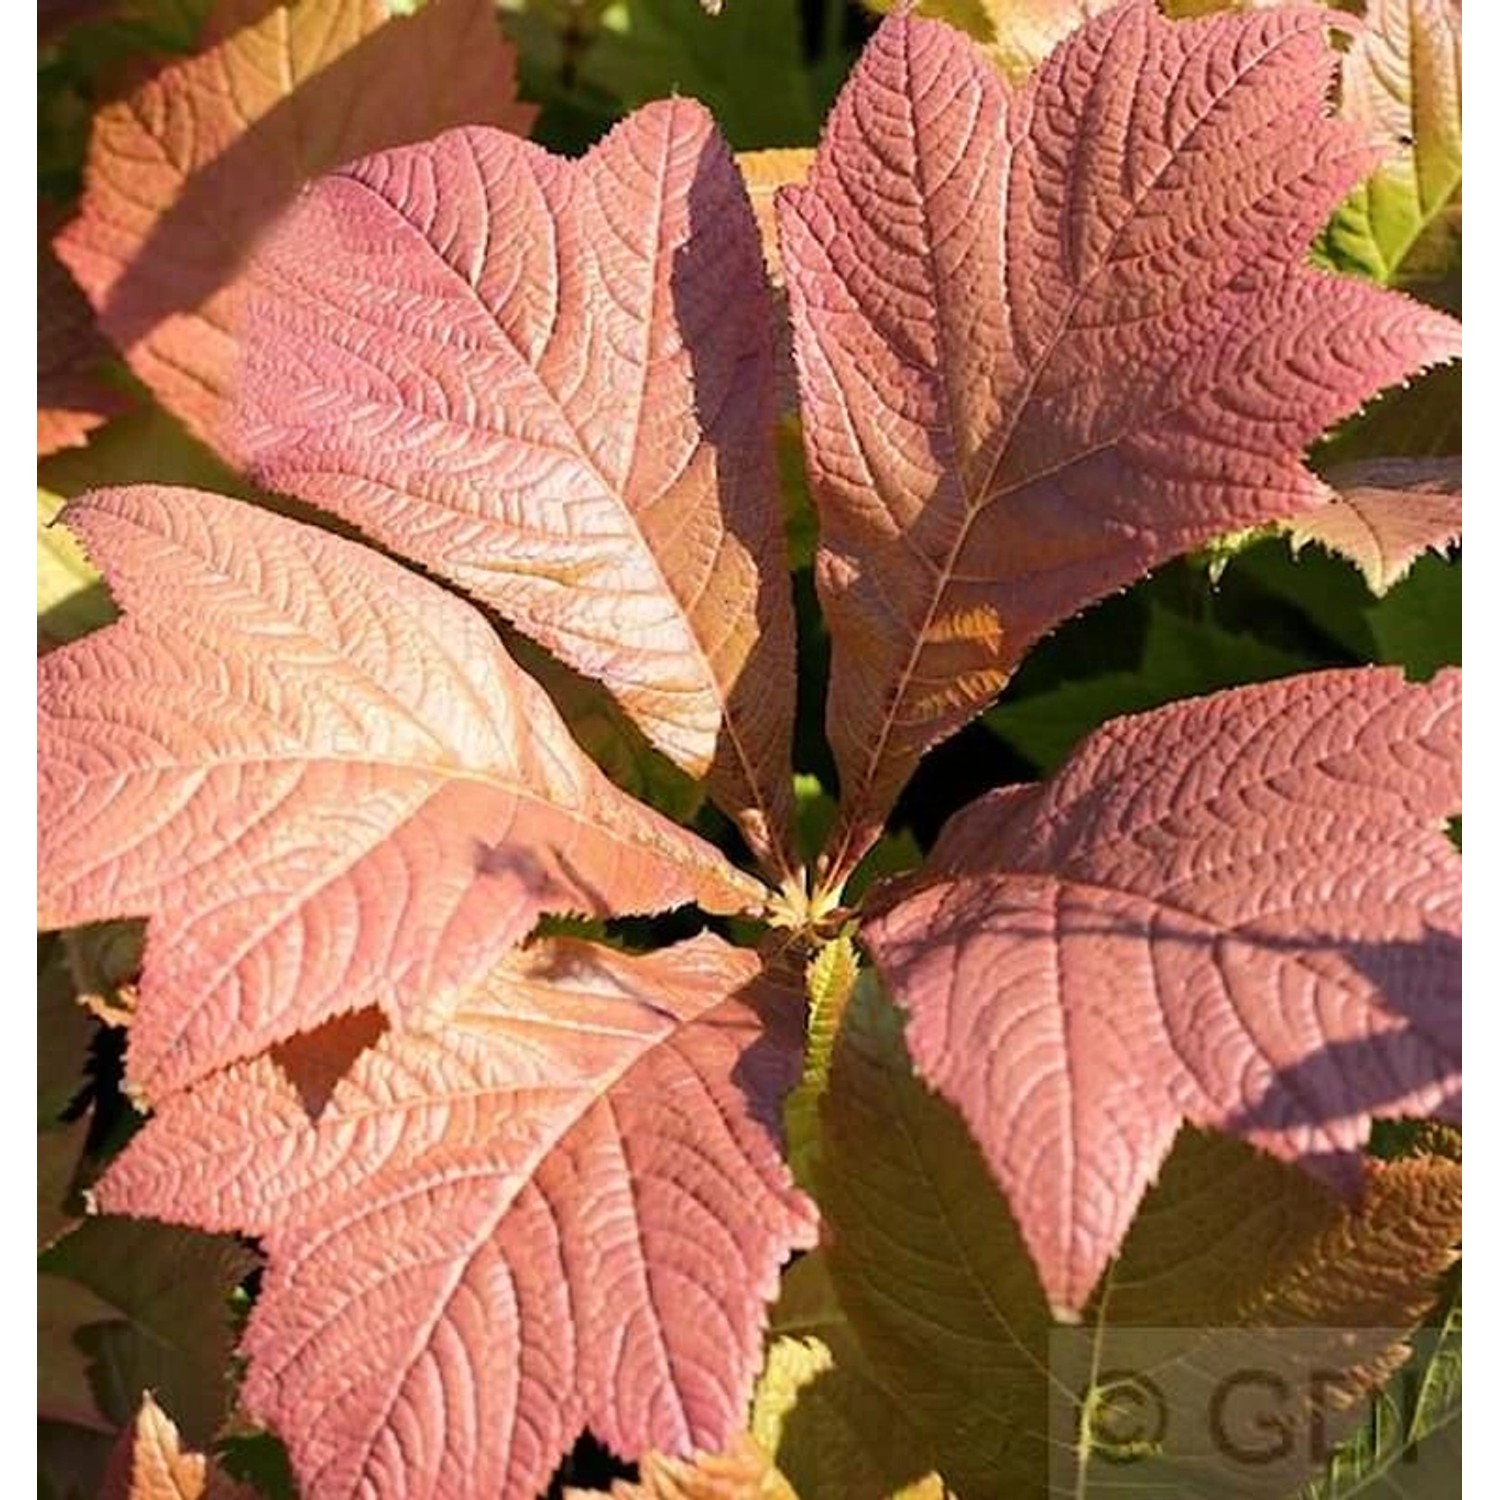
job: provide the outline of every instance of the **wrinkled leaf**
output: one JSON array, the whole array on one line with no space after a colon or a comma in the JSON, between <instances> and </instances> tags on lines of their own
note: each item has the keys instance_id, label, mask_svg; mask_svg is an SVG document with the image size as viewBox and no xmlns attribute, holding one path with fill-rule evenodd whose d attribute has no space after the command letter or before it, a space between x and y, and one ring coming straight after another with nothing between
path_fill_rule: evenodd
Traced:
<instances>
[{"instance_id":1,"label":"wrinkled leaf","mask_svg":"<svg viewBox=\"0 0 1500 1500\"><path fill-rule=\"evenodd\" d=\"M1408 685L1396 670L1319 673L1227 692L1112 723L1088 738L1049 783L994 792L952 818L915 887L863 929L863 937L893 995L913 1018L906 1038L921 1075L963 1115L1009 1201L1053 1308L1076 1313L1096 1288L1183 1121L1229 1131L1340 1186L1354 1182L1372 1116L1459 1116L1460 859L1442 830L1459 805L1459 671L1446 670L1425 686Z\"/></svg>"},{"instance_id":2,"label":"wrinkled leaf","mask_svg":"<svg viewBox=\"0 0 1500 1500\"><path fill-rule=\"evenodd\" d=\"M1333 265L1388 283L1444 274L1454 259L1458 243L1462 165L1461 82L1461 0L1367 0L1364 25L1358 32L1343 65L1340 113L1363 129L1384 149L1381 164L1336 212L1320 244Z\"/></svg>"},{"instance_id":3,"label":"wrinkled leaf","mask_svg":"<svg viewBox=\"0 0 1500 1500\"><path fill-rule=\"evenodd\" d=\"M603 682L656 746L691 773L702 776L778 874L793 868L787 844L793 639L774 459L769 301L756 231L733 160L703 109L680 99L651 105L626 121L579 163L564 161L500 131L468 130L366 160L315 186L257 264L265 289L247 339L244 444L261 478L325 507L482 600L579 672ZM359 328L357 352L344 329Z\"/></svg>"},{"instance_id":4,"label":"wrinkled leaf","mask_svg":"<svg viewBox=\"0 0 1500 1500\"><path fill-rule=\"evenodd\" d=\"M535 111L515 100L512 51L500 36L489 0L434 0L409 19L390 20L380 0L294 0L291 4L222 0L209 21L209 45L200 55L170 63L96 114L81 212L57 241L58 253L91 299L103 330L154 394L200 438L221 443L251 248L308 180L353 157L462 123L485 122L525 131Z\"/></svg>"},{"instance_id":5,"label":"wrinkled leaf","mask_svg":"<svg viewBox=\"0 0 1500 1500\"><path fill-rule=\"evenodd\" d=\"M808 1000L806 1052L800 1079L787 1100L785 1111L789 1161L799 1184L811 1190L815 1179L815 1161L818 1137L817 1120L819 1101L827 1086L828 1069L842 1014L852 993L859 970L858 953L850 936L843 932L822 947L807 965L805 982Z\"/></svg>"},{"instance_id":6,"label":"wrinkled leaf","mask_svg":"<svg viewBox=\"0 0 1500 1500\"><path fill-rule=\"evenodd\" d=\"M406 1496L419 1480L442 1491L531 1499L584 1425L619 1454L720 1448L740 1424L781 1259L813 1236L811 1208L791 1187L774 1122L797 1065L787 997L766 989L754 956L707 936L637 958L574 940L534 944L492 974L439 1033L388 1033L371 1011L342 1019L166 1101L97 1189L103 1206L260 1234L271 1265L246 1336L245 1408L286 1440L304 1492L320 1498Z\"/></svg>"},{"instance_id":7,"label":"wrinkled leaf","mask_svg":"<svg viewBox=\"0 0 1500 1500\"><path fill-rule=\"evenodd\" d=\"M867 977L846 1014L825 1100L820 1204L829 1228L827 1265L838 1298L876 1374L928 1442L945 1479L963 1496L1127 1493L1181 1498L1238 1494L1246 1473L1190 1446L1205 1400L1195 1382L1203 1371L1263 1368L1284 1376L1300 1396L1311 1351L1330 1391L1354 1395L1383 1379L1402 1352L1390 1336L1419 1322L1456 1250L1461 1221L1460 1169L1437 1159L1374 1165L1361 1203L1347 1207L1311 1177L1222 1137L1182 1132L1133 1222L1117 1261L1076 1324L1056 1328L1009 1209L964 1122L913 1075L896 1013ZM1162 1390L1170 1419L1167 1443L1158 1461L1111 1465L1097 1457L1079 1477L1068 1451L1091 1377L1114 1367L1149 1375ZM1284 1495L1306 1471L1307 1443L1299 1443L1284 1465L1248 1475L1254 1492Z\"/></svg>"},{"instance_id":8,"label":"wrinkled leaf","mask_svg":"<svg viewBox=\"0 0 1500 1500\"><path fill-rule=\"evenodd\" d=\"M1305 247L1330 210L1376 160L1356 128L1325 116L1334 62L1323 10L1305 5L1170 24L1149 0L1129 0L1070 35L1022 87L1008 86L960 35L937 23L892 18L867 48L829 121L809 183L777 198L811 477L820 517L819 591L834 646L828 724L844 797L843 828L828 856L831 884L848 873L924 749L959 728L999 690L1030 643L1086 604L1219 533L1297 515L1329 498L1301 455L1322 430L1390 383L1459 352L1457 324L1400 296L1311 269Z\"/></svg>"},{"instance_id":9,"label":"wrinkled leaf","mask_svg":"<svg viewBox=\"0 0 1500 1500\"><path fill-rule=\"evenodd\" d=\"M106 575L126 618L39 663L40 925L59 926L145 913L152 918L129 1054L129 1076L139 1090L167 1091L333 1016L378 1003L402 1024L450 1007L547 909L601 915L660 910L692 900L725 912L756 905L758 888L715 850L619 792L580 752L542 691L514 665L477 611L366 548L252 507L194 491L145 487L95 494L66 513Z\"/></svg>"},{"instance_id":10,"label":"wrinkled leaf","mask_svg":"<svg viewBox=\"0 0 1500 1500\"><path fill-rule=\"evenodd\" d=\"M1311 540L1351 561L1359 568L1372 592L1381 596L1407 575L1416 559L1427 551L1442 551L1458 540L1462 526L1461 465L1458 459L1385 458L1343 466L1329 472L1327 478L1339 497L1302 517L1289 528L1294 549Z\"/></svg>"}]
</instances>

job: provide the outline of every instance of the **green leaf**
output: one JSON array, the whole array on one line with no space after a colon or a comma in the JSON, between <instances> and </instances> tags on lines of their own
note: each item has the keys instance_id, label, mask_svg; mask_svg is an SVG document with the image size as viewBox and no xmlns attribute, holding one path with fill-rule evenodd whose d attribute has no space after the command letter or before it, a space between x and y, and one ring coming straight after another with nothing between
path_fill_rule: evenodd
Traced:
<instances>
[{"instance_id":1,"label":"green leaf","mask_svg":"<svg viewBox=\"0 0 1500 1500\"><path fill-rule=\"evenodd\" d=\"M267 498L187 433L183 426L156 405L143 405L95 432L86 446L61 450L38 465L38 485L55 496L70 500L90 489L108 486L147 483L174 484L263 501Z\"/></svg>"},{"instance_id":2,"label":"green leaf","mask_svg":"<svg viewBox=\"0 0 1500 1500\"><path fill-rule=\"evenodd\" d=\"M76 638L111 621L117 615L99 573L91 566L78 543L57 519L65 502L62 497L40 488L37 493L37 607L39 644L44 650Z\"/></svg>"},{"instance_id":3,"label":"green leaf","mask_svg":"<svg viewBox=\"0 0 1500 1500\"><path fill-rule=\"evenodd\" d=\"M1456 1297L1439 1327L1421 1331L1412 1363L1400 1370L1372 1402L1359 1432L1332 1458L1326 1475L1303 1490L1301 1500L1446 1500L1461 1493L1461 1311Z\"/></svg>"},{"instance_id":4,"label":"green leaf","mask_svg":"<svg viewBox=\"0 0 1500 1500\"><path fill-rule=\"evenodd\" d=\"M579 64L579 79L614 96L629 109L651 100L683 93L707 104L724 134L736 149L816 143L821 125L821 108L803 50L800 7L795 0L744 0L726 5L718 16L709 16L697 0L616 0L603 13L597 34Z\"/></svg>"},{"instance_id":5,"label":"green leaf","mask_svg":"<svg viewBox=\"0 0 1500 1500\"><path fill-rule=\"evenodd\" d=\"M819 1103L827 1087L828 1073L839 1024L859 974L859 959L851 937L844 932L825 945L809 963L806 974L806 990L809 1003L805 1060L801 1078L784 1105L789 1158L798 1184L811 1191L815 1183Z\"/></svg>"},{"instance_id":6,"label":"green leaf","mask_svg":"<svg viewBox=\"0 0 1500 1500\"><path fill-rule=\"evenodd\" d=\"M900 1403L881 1386L837 1304L822 1253L817 1250L796 1263L784 1277L781 1299L771 1313L769 1354L752 1405L751 1432L793 1486L799 1500L940 1500L946 1493L932 1466L925 1442L903 1413Z\"/></svg>"},{"instance_id":7,"label":"green leaf","mask_svg":"<svg viewBox=\"0 0 1500 1500\"><path fill-rule=\"evenodd\" d=\"M1148 607L1145 638L1138 666L1131 670L1110 672L1078 680L1060 682L1048 689L1015 700L1004 699L984 716L986 725L1044 773L1054 770L1083 736L1117 715L1137 712L1230 686L1266 680L1305 670L1306 660L1247 634L1228 631L1207 620L1191 621L1153 601Z\"/></svg>"},{"instance_id":8,"label":"green leaf","mask_svg":"<svg viewBox=\"0 0 1500 1500\"><path fill-rule=\"evenodd\" d=\"M1054 1327L1011 1216L960 1118L913 1076L898 1016L867 970L845 1012L823 1101L817 1196L828 1230L825 1258L836 1297L879 1381L926 1439L941 1474L962 1495L1040 1496L1047 1484L1071 1495L1219 1495L1245 1473L1202 1445L1204 1386L1245 1367L1271 1368L1306 1390L1309 1358L1315 1356L1331 1399L1350 1397L1383 1381L1400 1355L1398 1332L1417 1325L1454 1257L1460 1226L1460 1167L1434 1156L1372 1166L1361 1204L1347 1207L1307 1175L1227 1138L1184 1131L1099 1292L1076 1327ZM1100 1452L1099 1423L1112 1412L1103 1371L1134 1371L1159 1386L1173 1422L1160 1452ZM1283 1495L1307 1478L1310 1448L1302 1443L1255 1480L1273 1480ZM1312 1414L1298 1405L1291 1413L1304 1431Z\"/></svg>"},{"instance_id":9,"label":"green leaf","mask_svg":"<svg viewBox=\"0 0 1500 1500\"><path fill-rule=\"evenodd\" d=\"M1376 642L1380 661L1401 664L1410 676L1426 681L1443 665L1457 664L1461 661L1462 565L1461 558L1446 559L1430 556L1418 559L1408 575L1384 596L1366 607L1367 624Z\"/></svg>"},{"instance_id":10,"label":"green leaf","mask_svg":"<svg viewBox=\"0 0 1500 1500\"><path fill-rule=\"evenodd\" d=\"M1438 277L1449 269L1458 254L1462 161L1461 80L1461 14L1459 0L1370 0L1363 27L1344 61L1341 112L1385 148L1385 160L1334 214L1318 249L1332 267L1388 284Z\"/></svg>"}]
</instances>

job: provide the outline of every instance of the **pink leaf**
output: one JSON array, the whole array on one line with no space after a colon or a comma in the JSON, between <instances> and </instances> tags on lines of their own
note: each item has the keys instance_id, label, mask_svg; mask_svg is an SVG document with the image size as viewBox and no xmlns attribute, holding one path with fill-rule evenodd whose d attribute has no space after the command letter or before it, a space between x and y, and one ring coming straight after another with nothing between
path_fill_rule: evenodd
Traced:
<instances>
[{"instance_id":1,"label":"pink leaf","mask_svg":"<svg viewBox=\"0 0 1500 1500\"><path fill-rule=\"evenodd\" d=\"M772 321L758 233L733 159L701 106L680 99L643 108L576 164L497 131L473 129L365 160L316 186L258 263L267 288L248 339L244 445L260 478L326 507L490 605L577 670L602 681L660 749L708 784L774 870L789 871L791 608L774 459Z\"/></svg>"},{"instance_id":2,"label":"pink leaf","mask_svg":"<svg viewBox=\"0 0 1500 1500\"><path fill-rule=\"evenodd\" d=\"M1357 1154L1374 1116L1457 1116L1459 1089L1459 858L1443 831L1459 804L1459 672L1449 669L1424 686L1405 683L1396 670L1320 673L1232 691L1115 722L1087 738L1050 783L991 794L951 820L918 884L866 927L864 936L892 993L911 1014L906 1038L919 1072L964 1116L1011 1205L1054 1308L1077 1312L1116 1251L1182 1120L1231 1132L1343 1186L1357 1179Z\"/></svg>"},{"instance_id":3,"label":"pink leaf","mask_svg":"<svg viewBox=\"0 0 1500 1500\"><path fill-rule=\"evenodd\" d=\"M1422 552L1443 550L1458 540L1462 530L1461 461L1457 458L1383 458L1347 464L1331 471L1326 478L1339 497L1300 519L1289 528L1294 548L1312 541L1349 559L1360 569L1373 593L1381 596L1402 579Z\"/></svg>"},{"instance_id":4,"label":"pink leaf","mask_svg":"<svg viewBox=\"0 0 1500 1500\"><path fill-rule=\"evenodd\" d=\"M1329 497L1301 460L1308 442L1385 386L1460 350L1456 323L1401 296L1311 269L1306 248L1333 207L1376 161L1354 127L1326 117L1334 66L1323 8L1297 6L1169 24L1149 0L1127 0L1071 34L1022 87L1008 86L962 36L939 24L898 17L880 27L831 115L808 186L780 194L780 235L793 317L809 464L821 521L818 584L834 645L828 728L839 767L845 815L829 860L835 884L853 866L923 750L958 728L997 692L1033 641L1086 604L1219 533L1296 515Z\"/></svg>"},{"instance_id":5,"label":"pink leaf","mask_svg":"<svg viewBox=\"0 0 1500 1500\"><path fill-rule=\"evenodd\" d=\"M52 927L127 915L152 917L129 1055L134 1085L166 1091L339 1013L378 1003L400 1024L449 1006L549 909L604 913L658 910L695 899L721 912L755 905L759 888L713 849L614 788L580 751L542 691L513 664L476 610L363 547L249 506L194 491L145 487L95 493L64 513L103 570L126 618L40 662L40 923Z\"/></svg>"},{"instance_id":6,"label":"pink leaf","mask_svg":"<svg viewBox=\"0 0 1500 1500\"><path fill-rule=\"evenodd\" d=\"M81 213L57 241L59 254L90 297L105 332L160 401L203 439L221 443L243 303L248 252L308 180L347 159L464 122L484 121L524 132L536 112L515 100L514 53L500 34L491 0L432 0L413 16L393 20L383 0L221 0L208 20L209 43L201 55L171 63L95 115Z\"/></svg>"},{"instance_id":7,"label":"pink leaf","mask_svg":"<svg viewBox=\"0 0 1500 1500\"><path fill-rule=\"evenodd\" d=\"M453 1493L531 1499L584 1425L619 1454L721 1447L742 1422L780 1261L815 1237L811 1205L793 1189L778 1146L779 1101L796 1076L799 1040L785 996L772 992L754 956L707 935L652 955L631 957L580 941L544 942L515 955L468 998L450 1023L432 1035L386 1033L366 1016L347 1018L168 1099L97 1189L107 1207L262 1234L271 1269L247 1334L246 1405L288 1442L304 1493L326 1500Z\"/></svg>"}]
</instances>

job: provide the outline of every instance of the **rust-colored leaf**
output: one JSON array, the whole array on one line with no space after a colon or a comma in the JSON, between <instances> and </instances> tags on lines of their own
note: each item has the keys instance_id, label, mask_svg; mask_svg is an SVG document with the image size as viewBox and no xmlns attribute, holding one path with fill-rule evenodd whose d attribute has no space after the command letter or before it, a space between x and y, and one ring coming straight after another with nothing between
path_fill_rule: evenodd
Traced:
<instances>
[{"instance_id":1,"label":"rust-colored leaf","mask_svg":"<svg viewBox=\"0 0 1500 1500\"><path fill-rule=\"evenodd\" d=\"M580 161L569 162L499 131L472 129L367 159L318 184L267 246L256 271L265 283L247 340L243 442L257 476L327 508L491 606L573 668L604 683L657 747L710 788L778 879L796 867L789 844L792 617L775 468L770 305L756 229L730 152L700 105L675 99L640 109Z\"/></svg>"},{"instance_id":2,"label":"rust-colored leaf","mask_svg":"<svg viewBox=\"0 0 1500 1500\"><path fill-rule=\"evenodd\" d=\"M170 64L96 115L80 214L56 242L59 253L93 303L103 330L154 394L201 438L222 444L250 251L305 182L343 161L459 123L486 122L524 132L535 110L516 101L512 50L501 37L490 0L432 0L412 17L392 19L383 0L222 0L209 22L210 43L201 55Z\"/></svg>"},{"instance_id":3,"label":"rust-colored leaf","mask_svg":"<svg viewBox=\"0 0 1500 1500\"><path fill-rule=\"evenodd\" d=\"M776 1115L796 1070L798 1033L786 995L765 980L754 956L706 935L651 955L631 956L572 939L538 943L511 957L433 1034L391 1033L365 1015L345 1018L167 1100L96 1190L103 1206L261 1235L270 1268L246 1337L246 1407L287 1441L305 1493L323 1500L403 1500L415 1490L531 1500L584 1425L619 1454L721 1448L742 1422L781 1261L814 1237L815 1220L782 1161Z\"/></svg>"},{"instance_id":4,"label":"rust-colored leaf","mask_svg":"<svg viewBox=\"0 0 1500 1500\"><path fill-rule=\"evenodd\" d=\"M342 1013L379 1003L401 1025L447 1008L548 910L598 915L663 909L695 899L724 912L754 906L763 890L713 849L615 788L579 750L541 689L515 666L474 608L357 544L246 505L193 491L142 487L94 494L65 513L107 578L125 618L44 658L39 665L40 921L46 927L146 914L151 920L128 1056L131 1085L156 1095Z\"/></svg>"},{"instance_id":5,"label":"rust-colored leaf","mask_svg":"<svg viewBox=\"0 0 1500 1500\"><path fill-rule=\"evenodd\" d=\"M1307 444L1386 385L1459 353L1459 327L1446 317L1379 288L1313 270L1306 249L1330 210L1377 160L1359 129L1327 116L1335 63L1324 10L1306 4L1170 24L1149 0L1128 0L1073 32L1021 87L1008 86L961 36L936 22L888 20L864 54L830 119L808 184L778 196L811 478L821 520L818 584L834 648L827 730L839 765L844 814L827 862L833 885L849 874L923 750L961 726L999 690L1031 643L1087 603L1217 534L1296 516L1330 497L1302 460Z\"/></svg>"}]
</instances>

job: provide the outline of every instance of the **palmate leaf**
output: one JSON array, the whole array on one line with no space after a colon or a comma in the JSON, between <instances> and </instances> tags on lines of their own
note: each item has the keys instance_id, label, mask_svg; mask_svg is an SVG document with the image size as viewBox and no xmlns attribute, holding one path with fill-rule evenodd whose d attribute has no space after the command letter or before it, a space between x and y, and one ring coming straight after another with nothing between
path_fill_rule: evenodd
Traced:
<instances>
[{"instance_id":1,"label":"palmate leaf","mask_svg":"<svg viewBox=\"0 0 1500 1500\"><path fill-rule=\"evenodd\" d=\"M1028 645L1085 604L1217 534L1296 515L1330 496L1301 460L1308 442L1388 384L1459 353L1456 323L1373 286L1327 276L1306 264L1306 247L1330 211L1378 159L1356 128L1325 116L1334 63L1323 10L1305 5L1170 24L1149 0L1128 0L1069 35L1022 87L1008 86L965 39L940 24L897 18L882 25L833 111L809 183L778 198L809 464L822 530L817 580L834 648L827 729L839 766L844 816L828 860L831 883L846 877L923 750L960 726L1000 689Z\"/></svg>"},{"instance_id":2,"label":"palmate leaf","mask_svg":"<svg viewBox=\"0 0 1500 1500\"><path fill-rule=\"evenodd\" d=\"M916 1427L946 1481L962 1496L1127 1495L1189 1500L1248 1493L1284 1497L1305 1477L1316 1450L1305 1434L1312 1368L1331 1398L1353 1397L1379 1383L1402 1354L1398 1335L1420 1322L1455 1254L1461 1226L1460 1168L1433 1157L1372 1166L1361 1201L1349 1206L1303 1173L1220 1136L1182 1131L1097 1293L1070 1327L1056 1328L1013 1218L963 1120L913 1075L898 1014L867 976L847 1013L824 1102L818 1197L828 1230L825 1258L832 1287L871 1368L906 1423ZM1288 1382L1287 1400L1275 1413L1305 1429L1280 1463L1238 1464L1198 1446L1213 1375L1260 1369ZM1147 1375L1160 1391L1168 1420L1161 1452L1122 1465L1095 1454L1080 1475L1075 1460L1080 1409L1098 1373L1113 1369ZM1343 1419L1329 1411L1324 1420L1335 1435Z\"/></svg>"},{"instance_id":3,"label":"palmate leaf","mask_svg":"<svg viewBox=\"0 0 1500 1500\"><path fill-rule=\"evenodd\" d=\"M1087 738L1048 784L995 791L951 819L918 881L864 928L863 937L893 995L912 1017L906 1039L921 1075L964 1116L1010 1203L1051 1305L1065 1315L1088 1301L1184 1120L1229 1131L1338 1185L1357 1181L1359 1152L1373 1116L1459 1116L1459 859L1443 828L1459 807L1459 671L1448 669L1421 687L1374 669L1308 675L1218 694L1113 723Z\"/></svg>"},{"instance_id":4,"label":"palmate leaf","mask_svg":"<svg viewBox=\"0 0 1500 1500\"><path fill-rule=\"evenodd\" d=\"M750 955L709 936L637 958L576 940L537 943L496 970L437 1033L389 1033L373 1011L343 1019L167 1100L97 1188L102 1206L260 1234L270 1265L246 1338L245 1406L287 1441L304 1492L321 1500L456 1493L531 1499L584 1425L619 1454L720 1448L741 1424L778 1268L788 1251L811 1240L815 1221L781 1160L775 1118L798 1064L795 1013Z\"/></svg>"},{"instance_id":5,"label":"palmate leaf","mask_svg":"<svg viewBox=\"0 0 1500 1500\"><path fill-rule=\"evenodd\" d=\"M412 17L392 20L381 0L222 0L209 19L206 50L163 67L95 116L82 209L57 242L58 252L94 305L102 329L160 401L203 439L222 444L249 253L305 182L353 157L462 123L484 122L525 131L536 111L516 101L512 51L500 35L490 0L433 0Z\"/></svg>"},{"instance_id":6,"label":"palmate leaf","mask_svg":"<svg viewBox=\"0 0 1500 1500\"><path fill-rule=\"evenodd\" d=\"M489 604L571 667L604 683L657 747L708 785L778 876L795 868L790 844L791 606L776 484L770 303L755 224L731 156L702 107L680 99L643 108L576 163L497 131L467 130L365 160L316 185L256 265L265 290L247 340L243 443L258 476L348 518L369 535Z\"/></svg>"},{"instance_id":7,"label":"palmate leaf","mask_svg":"<svg viewBox=\"0 0 1500 1500\"><path fill-rule=\"evenodd\" d=\"M540 688L517 669L474 608L359 545L239 503L193 491L145 487L93 494L66 514L106 576L125 619L45 657L39 665L40 925L53 927L139 914L152 918L128 1059L132 1085L154 1096L342 1013L378 1003L401 1025L442 1012L529 930L543 910L604 914L661 910L693 900L726 912L753 907L764 890L711 847L615 789L581 752Z\"/></svg>"}]
</instances>

